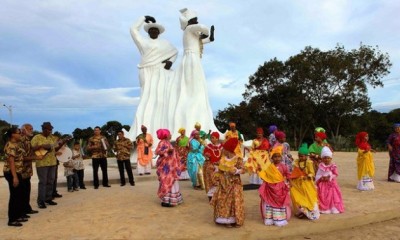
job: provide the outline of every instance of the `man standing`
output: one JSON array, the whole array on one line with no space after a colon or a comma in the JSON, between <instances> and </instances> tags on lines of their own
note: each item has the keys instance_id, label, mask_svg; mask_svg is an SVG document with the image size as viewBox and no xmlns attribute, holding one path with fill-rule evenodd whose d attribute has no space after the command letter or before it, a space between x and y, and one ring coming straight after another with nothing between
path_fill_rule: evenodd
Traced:
<instances>
[{"instance_id":1,"label":"man standing","mask_svg":"<svg viewBox=\"0 0 400 240\"><path fill-rule=\"evenodd\" d=\"M36 135L32 138L31 143L33 149L38 149L42 152L43 158L36 161L36 168L39 180L38 187L38 197L37 201L39 208L46 208L46 203L49 205L57 205L57 202L52 201L53 197L53 190L56 170L57 164L57 160L55 154L61 146L58 142L58 138L52 134L53 127L50 122L45 122L41 125L42 129L42 133Z\"/></svg>"},{"instance_id":2,"label":"man standing","mask_svg":"<svg viewBox=\"0 0 400 240\"><path fill-rule=\"evenodd\" d=\"M114 149L116 153L116 155L118 166L120 177L120 185L123 186L127 183L125 181L124 168L125 168L127 172L130 185L133 186L135 185L134 179L131 166L130 159L130 155L133 144L132 143L129 139L124 137L124 134L122 130L117 131L118 139L115 143L114 145Z\"/></svg>"},{"instance_id":3,"label":"man standing","mask_svg":"<svg viewBox=\"0 0 400 240\"><path fill-rule=\"evenodd\" d=\"M151 148L153 144L153 139L151 135L152 134L147 133L147 129L143 124L141 127L142 133L136 138L137 150L137 155L138 159L137 163L137 167L139 175L143 175L144 174L149 175L151 174L151 170L152 160L153 154Z\"/></svg>"},{"instance_id":4,"label":"man standing","mask_svg":"<svg viewBox=\"0 0 400 240\"><path fill-rule=\"evenodd\" d=\"M33 136L33 128L31 124L25 123L27 124L22 125L21 130L21 142L22 146L25 151L26 155L24 157L22 173L22 181L21 183L23 187L23 210L24 214L35 214L39 212L32 209L30 204L31 184L31 177L33 174L32 160L39 160L43 158L41 156L37 156L33 154L33 150L31 144L31 139Z\"/></svg>"},{"instance_id":5,"label":"man standing","mask_svg":"<svg viewBox=\"0 0 400 240\"><path fill-rule=\"evenodd\" d=\"M108 184L107 161L107 149L109 148L109 144L106 138L101 135L101 131L99 126L94 127L94 135L88 140L87 151L91 152L92 160L93 171L93 175L94 189L98 189L99 185L98 172L99 165L102 172L102 185L105 187L112 187Z\"/></svg>"}]
</instances>

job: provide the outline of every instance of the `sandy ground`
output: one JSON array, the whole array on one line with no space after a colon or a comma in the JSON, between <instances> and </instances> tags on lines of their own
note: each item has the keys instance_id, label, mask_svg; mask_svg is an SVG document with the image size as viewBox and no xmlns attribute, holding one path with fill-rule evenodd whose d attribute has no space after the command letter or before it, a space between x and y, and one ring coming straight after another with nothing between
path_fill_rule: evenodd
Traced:
<instances>
[{"instance_id":1,"label":"sandy ground","mask_svg":"<svg viewBox=\"0 0 400 240\"><path fill-rule=\"evenodd\" d=\"M151 176L137 176L135 171L136 186L127 185L123 187L119 186L118 170L114 167L115 163L110 159L109 175L112 187L95 190L89 181L87 185L88 189L70 193L65 186L65 178L63 174L63 168L59 166L59 191L64 197L57 199L58 205L42 209L20 228L7 227L8 185L4 178L0 178L0 239L186 239L338 239L399 239L400 231L400 184L386 182L388 159L388 153L375 153L375 159L376 167L375 190L371 192L361 192L356 189L357 182L356 175L356 153L346 153L336 152L333 159L339 166L339 183L342 190L346 213L338 215L322 215L320 219L314 222L302 219L292 218L287 226L281 228L264 226L261 220L259 209L259 197L256 190L245 191L245 203L246 219L243 227L230 229L215 225L212 220L212 209L208 203L205 192L193 190L189 181L180 181L181 190L184 198L184 204L174 208L162 208L156 195L158 184L154 168ZM37 185L37 179L34 175L32 187L31 205L36 209ZM88 181L92 180L92 170L88 160L84 178ZM243 182L248 184L248 175L242 175Z\"/></svg>"}]
</instances>

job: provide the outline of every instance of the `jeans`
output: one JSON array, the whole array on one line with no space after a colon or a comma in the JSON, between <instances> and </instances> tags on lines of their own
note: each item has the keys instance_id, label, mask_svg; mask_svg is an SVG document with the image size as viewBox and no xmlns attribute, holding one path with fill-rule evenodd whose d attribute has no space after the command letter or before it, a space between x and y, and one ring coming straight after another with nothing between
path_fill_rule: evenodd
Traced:
<instances>
[{"instance_id":1,"label":"jeans","mask_svg":"<svg viewBox=\"0 0 400 240\"><path fill-rule=\"evenodd\" d=\"M79 182L77 173L74 169L74 173L73 174L66 177L67 179L67 184L68 190L70 190L75 189L79 187Z\"/></svg>"},{"instance_id":2,"label":"jeans","mask_svg":"<svg viewBox=\"0 0 400 240\"><path fill-rule=\"evenodd\" d=\"M131 164L129 159L125 160L117 160L120 177L120 182L121 184L125 184L126 183L125 181L124 168L126 169L129 181L132 185L134 183L134 179L132 171Z\"/></svg>"},{"instance_id":3,"label":"jeans","mask_svg":"<svg viewBox=\"0 0 400 240\"><path fill-rule=\"evenodd\" d=\"M100 166L102 173L102 185L107 187L108 183L107 162L107 159L105 158L92 158L93 176L93 183L95 187L98 187L99 185L98 170L99 166Z\"/></svg>"},{"instance_id":4,"label":"jeans","mask_svg":"<svg viewBox=\"0 0 400 240\"><path fill-rule=\"evenodd\" d=\"M53 190L55 178L55 175L57 166L55 165L56 166L52 166L38 167L36 168L39 181L38 186L38 200L37 198L38 203L40 203L48 200L52 200L53 196Z\"/></svg>"}]
</instances>

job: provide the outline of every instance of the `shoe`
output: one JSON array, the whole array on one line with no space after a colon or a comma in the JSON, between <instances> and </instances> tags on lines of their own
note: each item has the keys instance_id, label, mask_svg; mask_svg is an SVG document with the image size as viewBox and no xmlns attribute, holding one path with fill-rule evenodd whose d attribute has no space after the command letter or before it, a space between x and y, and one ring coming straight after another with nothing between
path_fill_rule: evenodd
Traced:
<instances>
[{"instance_id":1,"label":"shoe","mask_svg":"<svg viewBox=\"0 0 400 240\"><path fill-rule=\"evenodd\" d=\"M20 217L22 218L17 219L16 222L26 222L29 220L26 218Z\"/></svg>"},{"instance_id":2,"label":"shoe","mask_svg":"<svg viewBox=\"0 0 400 240\"><path fill-rule=\"evenodd\" d=\"M142 176L144 174L141 173L138 175Z\"/></svg>"},{"instance_id":3,"label":"shoe","mask_svg":"<svg viewBox=\"0 0 400 240\"><path fill-rule=\"evenodd\" d=\"M75 191L79 191L79 189L77 188L72 189Z\"/></svg>"},{"instance_id":4,"label":"shoe","mask_svg":"<svg viewBox=\"0 0 400 240\"><path fill-rule=\"evenodd\" d=\"M100 187L98 186L94 186L94 189L98 189Z\"/></svg>"},{"instance_id":5,"label":"shoe","mask_svg":"<svg viewBox=\"0 0 400 240\"><path fill-rule=\"evenodd\" d=\"M150 175L151 173L150 172L146 172L145 175Z\"/></svg>"},{"instance_id":6,"label":"shoe","mask_svg":"<svg viewBox=\"0 0 400 240\"><path fill-rule=\"evenodd\" d=\"M127 185L125 183L121 183L120 185L121 187Z\"/></svg>"},{"instance_id":7,"label":"shoe","mask_svg":"<svg viewBox=\"0 0 400 240\"><path fill-rule=\"evenodd\" d=\"M61 194L57 193L53 194L53 197L56 198L60 198L63 196Z\"/></svg>"},{"instance_id":8,"label":"shoe","mask_svg":"<svg viewBox=\"0 0 400 240\"><path fill-rule=\"evenodd\" d=\"M86 189L86 187L84 186L82 187L79 188L81 189Z\"/></svg>"},{"instance_id":9,"label":"shoe","mask_svg":"<svg viewBox=\"0 0 400 240\"><path fill-rule=\"evenodd\" d=\"M20 227L23 226L20 222L16 221L12 222L8 222L8 226Z\"/></svg>"},{"instance_id":10,"label":"shoe","mask_svg":"<svg viewBox=\"0 0 400 240\"><path fill-rule=\"evenodd\" d=\"M131 182L130 184L131 186L135 186L135 182Z\"/></svg>"},{"instance_id":11,"label":"shoe","mask_svg":"<svg viewBox=\"0 0 400 240\"><path fill-rule=\"evenodd\" d=\"M31 217L30 216L26 214L25 214L20 217L25 218L27 219Z\"/></svg>"},{"instance_id":12,"label":"shoe","mask_svg":"<svg viewBox=\"0 0 400 240\"><path fill-rule=\"evenodd\" d=\"M43 209L47 208L45 204L45 202L41 201L43 202L39 202L38 205L39 208Z\"/></svg>"},{"instance_id":13,"label":"shoe","mask_svg":"<svg viewBox=\"0 0 400 240\"><path fill-rule=\"evenodd\" d=\"M103 187L112 187L109 185L103 185Z\"/></svg>"},{"instance_id":14,"label":"shoe","mask_svg":"<svg viewBox=\"0 0 400 240\"><path fill-rule=\"evenodd\" d=\"M68 189L68 192L73 192L75 190L71 189Z\"/></svg>"},{"instance_id":15,"label":"shoe","mask_svg":"<svg viewBox=\"0 0 400 240\"><path fill-rule=\"evenodd\" d=\"M171 204L162 202L161 205L163 207L172 207L172 205Z\"/></svg>"},{"instance_id":16,"label":"shoe","mask_svg":"<svg viewBox=\"0 0 400 240\"><path fill-rule=\"evenodd\" d=\"M54 205L52 206L57 205L57 203L51 200L48 200L44 202L47 203L49 205Z\"/></svg>"},{"instance_id":17,"label":"shoe","mask_svg":"<svg viewBox=\"0 0 400 240\"><path fill-rule=\"evenodd\" d=\"M36 214L40 212L36 210L32 210L29 212L26 213L29 214Z\"/></svg>"}]
</instances>

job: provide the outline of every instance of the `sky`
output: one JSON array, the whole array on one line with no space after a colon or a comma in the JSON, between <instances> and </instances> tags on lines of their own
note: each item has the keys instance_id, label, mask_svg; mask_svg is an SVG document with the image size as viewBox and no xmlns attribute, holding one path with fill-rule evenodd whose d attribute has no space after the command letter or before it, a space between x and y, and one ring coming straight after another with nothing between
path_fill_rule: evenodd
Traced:
<instances>
[{"instance_id":1,"label":"sky","mask_svg":"<svg viewBox=\"0 0 400 240\"><path fill-rule=\"evenodd\" d=\"M168 1L142 0L71 0L67 1L51 0L0 0L0 119L20 125L29 121L38 131L43 122L51 121L55 131L70 134L74 129L101 126L112 119L131 126L140 97L140 90L137 66L140 60L140 55L129 33L131 25L144 15L152 16L167 29L160 37L166 39L178 48L180 57L182 53L182 33L179 22L179 10L186 7L197 12L200 23L208 26L215 25L215 42L205 45L202 61L206 77L209 97L214 114L231 104L237 104L244 99L242 95L249 77L256 72L259 66L273 58L284 61L309 46L323 50L329 50L340 44L349 50L358 48L362 44L379 47L380 51L389 54L392 64L391 73L383 78L384 88L368 89L373 109L384 113L400 107L400 49L398 44L400 37L400 21L396 20L400 10L400 1L394 0L367 1L363 0L250 0L244 1L222 0L205 1L173 0ZM179 57L172 68L179 66Z\"/></svg>"}]
</instances>

